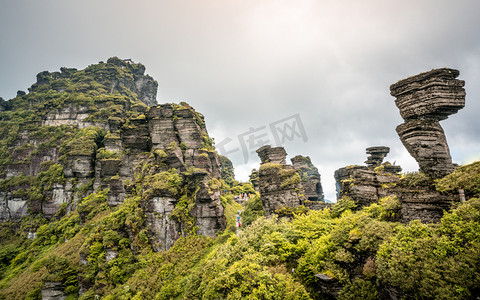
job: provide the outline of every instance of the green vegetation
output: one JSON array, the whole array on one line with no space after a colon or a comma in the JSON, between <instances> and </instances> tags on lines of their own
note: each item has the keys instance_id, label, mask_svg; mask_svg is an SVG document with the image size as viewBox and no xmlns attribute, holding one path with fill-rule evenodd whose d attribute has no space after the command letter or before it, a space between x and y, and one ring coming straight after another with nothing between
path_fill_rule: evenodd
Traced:
<instances>
[{"instance_id":1,"label":"green vegetation","mask_svg":"<svg viewBox=\"0 0 480 300\"><path fill-rule=\"evenodd\" d=\"M463 189L466 195L471 196L480 194L480 162L474 162L474 163L467 165L459 167L456 171L449 175L448 175L441 179L437 180L436 185L437 190L441 192L452 193L458 193L458 189Z\"/></svg>"},{"instance_id":2,"label":"green vegetation","mask_svg":"<svg viewBox=\"0 0 480 300\"><path fill-rule=\"evenodd\" d=\"M232 163L227 157L220 155L219 156L221 168L221 175L226 184L231 187L238 184L238 181L235 180L234 168Z\"/></svg>"},{"instance_id":3,"label":"green vegetation","mask_svg":"<svg viewBox=\"0 0 480 300\"><path fill-rule=\"evenodd\" d=\"M404 296L424 299L435 298L439 295L446 299L468 299L476 295L480 276L480 199L473 197L446 213L439 224L422 224L416 221L406 224L394 222L401 203L394 197L383 198L378 203L354 212L355 204L346 196L330 209L293 213L290 219L263 218L260 199L257 195L248 201L242 215L244 229L236 236L234 218L239 205L233 201L233 194L222 194L222 201L227 219L227 229L215 239L195 235L194 231L184 238L180 238L169 251L154 252L142 202L152 193L163 191L180 196L180 202L185 201L178 213L193 203L186 199L192 194L183 194L183 176L174 170L152 174L152 164L146 163L138 170L132 196L117 208L112 209L107 204L107 190L91 194L82 200L75 210L57 220L29 219L17 235L13 235L8 223L1 226L2 241L0 249L0 296L7 299L38 297L43 281L61 282L70 298L75 299L80 285L87 290L80 299L93 299L96 293L106 299L221 299L225 298L320 299L317 273L332 278L340 285L339 299L376 299L387 288L402 292ZM29 230L27 224L38 224L35 239L30 240L20 233ZM471 167L458 169L451 178L461 177L461 173L470 174ZM53 174L58 167L54 164L45 164ZM221 181L210 181L212 188ZM456 185L454 178L449 184Z\"/></svg>"},{"instance_id":4,"label":"green vegetation","mask_svg":"<svg viewBox=\"0 0 480 300\"><path fill-rule=\"evenodd\" d=\"M404 174L401 178L401 183L407 187L410 188L414 188L424 186L430 186L433 184L433 180L426 175L426 174L419 172L411 172Z\"/></svg>"},{"instance_id":5,"label":"green vegetation","mask_svg":"<svg viewBox=\"0 0 480 300\"><path fill-rule=\"evenodd\" d=\"M244 227L249 225L255 221L255 220L264 215L264 211L263 209L261 200L259 195L255 195L254 197L249 199L246 203L245 208L241 215L242 217L242 223Z\"/></svg>"}]
</instances>

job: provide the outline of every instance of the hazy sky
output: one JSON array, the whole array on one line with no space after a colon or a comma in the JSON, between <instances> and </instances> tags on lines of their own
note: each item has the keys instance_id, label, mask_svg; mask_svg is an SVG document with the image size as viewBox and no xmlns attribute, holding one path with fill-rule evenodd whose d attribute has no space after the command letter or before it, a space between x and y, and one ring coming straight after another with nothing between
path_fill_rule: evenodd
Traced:
<instances>
[{"instance_id":1,"label":"hazy sky","mask_svg":"<svg viewBox=\"0 0 480 300\"><path fill-rule=\"evenodd\" d=\"M308 155L319 169L327 199L334 199L334 170L347 165L362 164L366 159L365 148L377 145L389 146L392 150L386 159L400 165L407 171L417 170L418 166L402 145L395 131L396 126L403 122L389 92L389 86L399 80L434 68L448 67L460 70L459 78L466 81L467 100L465 108L441 123L445 130L454 162L465 163L480 158L480 20L480 1L412 0L327 1L197 0L137 1L0 0L0 96L7 100L15 96L17 90L25 90L34 83L36 74L44 70L58 71L60 67L75 67L79 69L115 56L143 63L159 84L158 103L186 101L205 116L208 130L217 143L231 141L224 146L236 168L237 179L246 180L252 168L258 167L259 161L248 141L251 132L252 141L269 140L274 144L273 127L288 130L288 125L300 133L282 142L290 158L298 154ZM295 123L304 125L300 132ZM242 146L247 150L245 158Z\"/></svg>"}]
</instances>

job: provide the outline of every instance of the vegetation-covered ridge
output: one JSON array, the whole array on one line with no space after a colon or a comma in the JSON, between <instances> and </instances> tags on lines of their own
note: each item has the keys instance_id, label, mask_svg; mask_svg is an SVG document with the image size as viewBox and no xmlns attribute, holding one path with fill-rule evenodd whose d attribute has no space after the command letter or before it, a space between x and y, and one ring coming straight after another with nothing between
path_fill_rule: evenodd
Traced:
<instances>
[{"instance_id":1,"label":"vegetation-covered ridge","mask_svg":"<svg viewBox=\"0 0 480 300\"><path fill-rule=\"evenodd\" d=\"M393 197L381 199L380 203L353 212L356 204L345 197L329 209L305 212L290 219L265 218L257 215L248 227L236 234L233 219L238 206L233 200L233 194L223 194L222 199L229 225L226 230L215 238L193 235L178 239L168 251L154 252L147 228L143 194L134 193L115 209L107 205L107 191L99 191L84 198L74 211L49 222L41 218L23 218L20 230L12 231L13 223L2 223L0 255L0 297L6 299L39 299L41 288L48 282L59 282L70 299L93 299L97 295L105 299L322 299L332 294L341 299L374 299L395 297L409 299L472 299L480 295L480 211L479 176L480 161L460 168L450 175L436 182L437 188L445 192L461 189L466 190L467 200L445 213L439 224L425 224L415 221L405 224L393 222L400 202ZM258 206L248 204L243 215L251 217ZM38 227L35 238L29 240L27 236L34 224Z\"/></svg>"}]
</instances>

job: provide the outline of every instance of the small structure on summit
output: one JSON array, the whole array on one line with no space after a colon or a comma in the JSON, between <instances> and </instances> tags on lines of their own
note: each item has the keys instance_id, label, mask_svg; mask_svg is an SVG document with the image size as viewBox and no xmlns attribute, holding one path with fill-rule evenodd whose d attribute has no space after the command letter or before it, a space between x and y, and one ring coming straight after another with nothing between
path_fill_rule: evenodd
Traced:
<instances>
[{"instance_id":1,"label":"small structure on summit","mask_svg":"<svg viewBox=\"0 0 480 300\"><path fill-rule=\"evenodd\" d=\"M403 144L418 163L421 171L433 178L439 178L449 174L455 170L455 166L452 161L444 132L439 121L447 119L449 115L454 114L465 106L465 98L464 81L455 78L460 74L458 70L443 68L419 74L400 81L390 86L391 95L397 98L395 102L405 122L397 127L396 130Z\"/></svg>"}]
</instances>

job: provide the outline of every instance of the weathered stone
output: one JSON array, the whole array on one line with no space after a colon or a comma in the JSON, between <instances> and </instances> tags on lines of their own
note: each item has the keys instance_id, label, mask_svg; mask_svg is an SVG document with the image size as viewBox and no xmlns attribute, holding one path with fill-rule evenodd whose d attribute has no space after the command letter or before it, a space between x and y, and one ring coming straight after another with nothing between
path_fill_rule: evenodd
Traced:
<instances>
[{"instance_id":1,"label":"weathered stone","mask_svg":"<svg viewBox=\"0 0 480 300\"><path fill-rule=\"evenodd\" d=\"M26 215L29 207L27 201L22 198L15 198L11 192L0 191L0 220L4 221L7 220L16 219L22 216Z\"/></svg>"},{"instance_id":2,"label":"weathered stone","mask_svg":"<svg viewBox=\"0 0 480 300\"><path fill-rule=\"evenodd\" d=\"M268 163L280 164L285 165L286 163L286 158L287 154L284 148L282 147L276 147L272 148L270 145L266 145L256 150L256 151L261 160L261 164Z\"/></svg>"},{"instance_id":3,"label":"weathered stone","mask_svg":"<svg viewBox=\"0 0 480 300\"><path fill-rule=\"evenodd\" d=\"M149 121L149 128L152 144L154 149L164 149L172 143L179 144L179 143L175 130L173 118L173 109L171 104L165 104L153 107L149 111L148 115Z\"/></svg>"},{"instance_id":4,"label":"weathered stone","mask_svg":"<svg viewBox=\"0 0 480 300\"><path fill-rule=\"evenodd\" d=\"M249 176L249 180L252 184L255 190L255 191L259 192L259 183L258 181L259 171L255 169L254 168Z\"/></svg>"},{"instance_id":5,"label":"weathered stone","mask_svg":"<svg viewBox=\"0 0 480 300\"><path fill-rule=\"evenodd\" d=\"M151 226L151 231L154 237L154 241L153 246L156 251L165 250L169 249L180 236L181 228L180 224L171 218L170 216L175 206L177 200L171 197L154 197L149 200L146 210L147 223Z\"/></svg>"},{"instance_id":6,"label":"weathered stone","mask_svg":"<svg viewBox=\"0 0 480 300\"><path fill-rule=\"evenodd\" d=\"M226 221L224 215L223 207L220 200L220 191L217 189L212 189L209 183L212 178L209 172L198 171L188 177L190 193L194 193L196 197L196 202L191 214L194 216L196 225L198 227L197 234L214 237L216 232L225 228L226 226Z\"/></svg>"},{"instance_id":7,"label":"weathered stone","mask_svg":"<svg viewBox=\"0 0 480 300\"><path fill-rule=\"evenodd\" d=\"M294 188L284 188L278 189L277 186L282 184L278 180L274 180L262 186L262 177L265 176L272 178L272 174L262 174L262 171L260 169L260 187L259 187L261 196L262 204L266 216L270 216L283 208L295 208L304 204L304 199L300 198ZM270 186L275 186L275 188L267 188Z\"/></svg>"},{"instance_id":8,"label":"weathered stone","mask_svg":"<svg viewBox=\"0 0 480 300\"><path fill-rule=\"evenodd\" d=\"M250 179L254 187L260 194L263 208L267 217L277 212L281 215L287 215L296 210L300 206L305 205L308 198L308 205L310 209L322 209L328 206L323 203L324 198L318 169L313 165L309 157L298 155L291 159L293 165L286 165L286 151L281 147L272 148L268 145L260 148L256 151L261 160L261 165L259 170L253 170ZM314 202L318 202L323 205L315 205Z\"/></svg>"},{"instance_id":9,"label":"weathered stone","mask_svg":"<svg viewBox=\"0 0 480 300\"><path fill-rule=\"evenodd\" d=\"M60 184L53 184L53 190L45 195L46 200L43 204L41 208L44 216L48 218L53 217L58 210L61 204L68 202L70 194L65 191L64 185Z\"/></svg>"},{"instance_id":10,"label":"weathered stone","mask_svg":"<svg viewBox=\"0 0 480 300\"><path fill-rule=\"evenodd\" d=\"M381 146L377 146L375 147L370 147L366 149L366 153L370 155L365 162L369 167L376 167L382 164L383 160L387 155L389 153L390 149L389 147Z\"/></svg>"},{"instance_id":11,"label":"weathered stone","mask_svg":"<svg viewBox=\"0 0 480 300\"><path fill-rule=\"evenodd\" d=\"M139 97L140 100L149 106L153 106L157 104L156 97L157 92L158 84L153 78L148 75L144 75L145 70L145 66L141 64L134 63L131 59L121 59L115 57L107 59L107 64L113 64L121 68L126 68L130 70L133 74L133 78L117 78L117 80L112 86L112 90L123 86L130 90L134 91Z\"/></svg>"},{"instance_id":12,"label":"weathered stone","mask_svg":"<svg viewBox=\"0 0 480 300\"><path fill-rule=\"evenodd\" d=\"M401 221L407 223L413 220L420 220L426 223L435 223L439 222L443 215L444 211L448 211L454 202L459 202L460 200L459 196L446 195L442 195L431 186L418 186L414 188L409 188L402 186L395 187L395 193L402 204L401 213Z\"/></svg>"},{"instance_id":13,"label":"weathered stone","mask_svg":"<svg viewBox=\"0 0 480 300\"><path fill-rule=\"evenodd\" d=\"M322 210L331 206L333 204L331 203L319 201L312 201L306 200L304 204L304 206L310 210Z\"/></svg>"},{"instance_id":14,"label":"weathered stone","mask_svg":"<svg viewBox=\"0 0 480 300\"><path fill-rule=\"evenodd\" d=\"M49 126L72 125L77 126L80 128L84 128L90 126L99 125L93 122L87 122L85 121L92 112L90 108L86 106L66 106L61 108L53 110L45 116L43 120L42 125ZM105 127L106 123L104 126L100 125L101 127Z\"/></svg>"},{"instance_id":15,"label":"weathered stone","mask_svg":"<svg viewBox=\"0 0 480 300\"><path fill-rule=\"evenodd\" d=\"M93 165L93 158L90 156L72 156L68 157L66 165L64 168L64 173L65 177L89 178L91 178L94 170Z\"/></svg>"},{"instance_id":16,"label":"weathered stone","mask_svg":"<svg viewBox=\"0 0 480 300\"><path fill-rule=\"evenodd\" d=\"M324 299L336 299L340 291L343 287L343 285L338 282L338 279L334 278L322 273L319 273L314 275L314 276L316 280L314 282L317 287L318 292L323 296L327 298Z\"/></svg>"},{"instance_id":17,"label":"weathered stone","mask_svg":"<svg viewBox=\"0 0 480 300\"><path fill-rule=\"evenodd\" d=\"M29 90L32 94L18 93L25 99L0 100L0 112L13 109L15 100L22 105L45 102L43 110L37 123L20 127L12 145L8 145L12 163L7 163L0 169L3 179L19 176L36 176L45 170L40 167L46 161L62 165L64 179L42 191L42 201L30 201L26 192L30 187L30 180L20 180L18 184L0 192L0 221L20 218L29 211L35 214L40 213L47 217L53 217L62 203L68 203L67 210L74 208L79 201L93 191L108 189L107 200L110 206L120 205L135 186L135 173L141 173L146 176L175 169L184 179L178 193L144 187L147 196L142 206L146 209L147 223L152 229L156 250L167 249L181 236L186 234L185 225L171 217L173 209L182 196L188 196L193 202L188 209L199 234L213 236L226 227L220 196L218 180L211 185L209 180L221 178L220 161L206 130L204 117L186 103L155 105L157 84L149 75L144 75L145 69L143 65L114 57L103 63L83 69L80 77L76 69L61 68L61 72L42 72L37 75L37 81ZM52 128L43 128L36 139L34 127L61 126L68 143L60 138L56 146L46 132ZM35 99L36 92L43 93L51 90L73 94L71 103L69 96L54 103L41 97ZM73 134L93 135L70 141ZM96 126L103 130L77 131L90 126ZM59 132L53 128L56 140Z\"/></svg>"},{"instance_id":18,"label":"weathered stone","mask_svg":"<svg viewBox=\"0 0 480 300\"><path fill-rule=\"evenodd\" d=\"M118 257L118 251L111 249L106 249L105 258L107 262Z\"/></svg>"},{"instance_id":19,"label":"weathered stone","mask_svg":"<svg viewBox=\"0 0 480 300\"><path fill-rule=\"evenodd\" d=\"M392 165L388 162L381 164L389 149L388 147L379 146L367 148L366 151L370 156L366 162L370 166L350 166L339 169L335 171L334 175L336 182L338 200L344 196L348 196L357 204L357 208L361 208L378 202L380 198L395 195L391 188L395 186L400 180L398 174L401 170L401 167Z\"/></svg>"},{"instance_id":20,"label":"weathered stone","mask_svg":"<svg viewBox=\"0 0 480 300\"><path fill-rule=\"evenodd\" d=\"M453 69L444 68L440 69L436 69L416 75L400 81L390 86L391 95L397 98L395 102L400 111L401 116L406 120L424 118L431 118L440 121L448 118L448 116L455 113L465 106L465 91L463 87L465 83L463 80L454 79L459 76L459 71Z\"/></svg>"},{"instance_id":21,"label":"weathered stone","mask_svg":"<svg viewBox=\"0 0 480 300\"><path fill-rule=\"evenodd\" d=\"M112 152L116 152L119 153L121 152L123 148L123 144L121 139L120 136L109 135L104 138L104 142L105 150Z\"/></svg>"},{"instance_id":22,"label":"weathered stone","mask_svg":"<svg viewBox=\"0 0 480 300\"><path fill-rule=\"evenodd\" d=\"M100 176L103 178L109 176L113 176L117 174L119 170L121 164L121 160L119 159L101 159L100 161L99 159L100 167Z\"/></svg>"},{"instance_id":23,"label":"weathered stone","mask_svg":"<svg viewBox=\"0 0 480 300\"><path fill-rule=\"evenodd\" d=\"M419 74L400 81L390 87L391 95L397 98L395 102L405 123L398 126L397 131L403 144L419 164L420 170L433 178L440 178L452 172L456 168L452 162L449 150L443 130L438 122L447 119L449 115L453 114L465 106L465 98L464 81L455 79L459 74L457 70L442 68Z\"/></svg>"},{"instance_id":24,"label":"weathered stone","mask_svg":"<svg viewBox=\"0 0 480 300\"><path fill-rule=\"evenodd\" d=\"M319 173L317 168L313 165L309 157L305 156L298 155L291 159L292 164L299 174L301 178L301 183L304 189L305 195L306 198L311 201L323 201L324 197L321 182L321 177Z\"/></svg>"},{"instance_id":25,"label":"weathered stone","mask_svg":"<svg viewBox=\"0 0 480 300\"><path fill-rule=\"evenodd\" d=\"M452 161L444 132L438 121L430 119L421 119L408 121L398 126L396 130L401 139L403 144L409 152L419 163L420 171L434 178L440 178L451 173L455 170L455 166Z\"/></svg>"},{"instance_id":26,"label":"weathered stone","mask_svg":"<svg viewBox=\"0 0 480 300\"><path fill-rule=\"evenodd\" d=\"M66 299L65 289L61 282L45 282L42 287L41 292L42 300L62 300Z\"/></svg>"},{"instance_id":27,"label":"weathered stone","mask_svg":"<svg viewBox=\"0 0 480 300\"><path fill-rule=\"evenodd\" d=\"M266 216L269 216L284 208L292 209L304 204L305 198L303 195L303 188L300 183L301 180L299 175L291 165L282 164L285 160L285 156L282 157L274 155L276 163L270 162L269 151L271 148L265 146L256 151L262 159L262 164L258 172L258 189L260 193L263 208ZM284 151L274 150L273 153L278 154L286 153L284 149L280 149Z\"/></svg>"},{"instance_id":28,"label":"weathered stone","mask_svg":"<svg viewBox=\"0 0 480 300\"><path fill-rule=\"evenodd\" d=\"M135 151L140 151L144 152L146 151L150 151L151 147L151 143L150 134L148 128L148 123L146 119L131 119L131 125L125 126L122 127L122 132L121 134L122 138L122 142L124 146Z\"/></svg>"},{"instance_id":29,"label":"weathered stone","mask_svg":"<svg viewBox=\"0 0 480 300\"><path fill-rule=\"evenodd\" d=\"M193 118L182 117L174 120L175 129L178 133L178 137L181 144L182 143L188 148L197 149L202 147L203 143L203 136L201 130L198 126ZM183 111L185 110L180 110Z\"/></svg>"}]
</instances>

